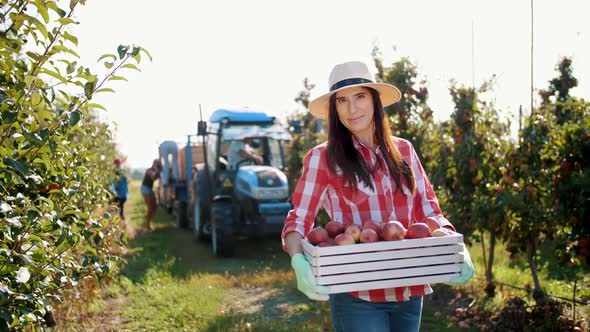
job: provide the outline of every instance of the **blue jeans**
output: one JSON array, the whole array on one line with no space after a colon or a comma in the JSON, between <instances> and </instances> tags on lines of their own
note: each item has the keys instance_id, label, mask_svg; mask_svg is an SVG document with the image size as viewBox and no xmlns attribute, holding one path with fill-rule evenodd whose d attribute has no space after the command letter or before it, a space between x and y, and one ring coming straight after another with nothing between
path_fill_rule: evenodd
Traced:
<instances>
[{"instance_id":1,"label":"blue jeans","mask_svg":"<svg viewBox=\"0 0 590 332\"><path fill-rule=\"evenodd\" d=\"M416 297L411 297L409 301L401 302L384 302L376 303L370 302L354 297L346 292L339 294L331 294L329 300L333 325L336 332L414 332L419 331L420 327L423 300L422 296Z\"/></svg>"},{"instance_id":2,"label":"blue jeans","mask_svg":"<svg viewBox=\"0 0 590 332\"><path fill-rule=\"evenodd\" d=\"M155 195L155 194L152 188L150 188L144 185L141 185L141 191L142 195Z\"/></svg>"}]
</instances>

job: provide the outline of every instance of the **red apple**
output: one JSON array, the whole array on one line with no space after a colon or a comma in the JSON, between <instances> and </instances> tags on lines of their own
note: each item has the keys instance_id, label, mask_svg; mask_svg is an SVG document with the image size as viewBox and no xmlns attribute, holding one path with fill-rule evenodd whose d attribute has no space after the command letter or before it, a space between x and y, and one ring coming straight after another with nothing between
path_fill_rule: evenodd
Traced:
<instances>
[{"instance_id":1,"label":"red apple","mask_svg":"<svg viewBox=\"0 0 590 332\"><path fill-rule=\"evenodd\" d=\"M427 225L423 223L415 223L411 225L408 228L405 239L411 239L422 238L431 237L431 234L429 229Z\"/></svg>"},{"instance_id":2,"label":"red apple","mask_svg":"<svg viewBox=\"0 0 590 332\"><path fill-rule=\"evenodd\" d=\"M362 225L362 229L371 229L375 231L379 238L381 237L381 224L376 222L369 220Z\"/></svg>"},{"instance_id":3,"label":"red apple","mask_svg":"<svg viewBox=\"0 0 590 332\"><path fill-rule=\"evenodd\" d=\"M351 224L346 228L344 233L351 235L351 236L355 242L359 242L361 230L361 228L359 225L355 224Z\"/></svg>"},{"instance_id":4,"label":"red apple","mask_svg":"<svg viewBox=\"0 0 590 332\"><path fill-rule=\"evenodd\" d=\"M359 239L361 243L370 243L379 241L379 237L377 233L377 232L372 229L368 228L366 228L361 231Z\"/></svg>"},{"instance_id":5,"label":"red apple","mask_svg":"<svg viewBox=\"0 0 590 332\"><path fill-rule=\"evenodd\" d=\"M333 238L340 234L344 232L344 226L342 223L335 221L331 221L326 224L326 229L330 237Z\"/></svg>"},{"instance_id":6,"label":"red apple","mask_svg":"<svg viewBox=\"0 0 590 332\"><path fill-rule=\"evenodd\" d=\"M342 234L337 235L334 241L337 245L348 245L355 244L355 241L351 234L346 233L342 233Z\"/></svg>"},{"instance_id":7,"label":"red apple","mask_svg":"<svg viewBox=\"0 0 590 332\"><path fill-rule=\"evenodd\" d=\"M307 238L310 243L314 245L318 245L320 243L325 241L329 238L328 233L323 227L319 226L318 226L314 228L308 233Z\"/></svg>"},{"instance_id":8,"label":"red apple","mask_svg":"<svg viewBox=\"0 0 590 332\"><path fill-rule=\"evenodd\" d=\"M425 219L421 221L421 223L425 223L428 227L431 233L433 230L438 229L441 227L437 220L431 217L426 217Z\"/></svg>"},{"instance_id":9,"label":"red apple","mask_svg":"<svg viewBox=\"0 0 590 332\"><path fill-rule=\"evenodd\" d=\"M406 230L402 223L398 221L394 220L383 224L382 227L382 236L383 240L388 241L405 239L404 238L406 235Z\"/></svg>"}]
</instances>

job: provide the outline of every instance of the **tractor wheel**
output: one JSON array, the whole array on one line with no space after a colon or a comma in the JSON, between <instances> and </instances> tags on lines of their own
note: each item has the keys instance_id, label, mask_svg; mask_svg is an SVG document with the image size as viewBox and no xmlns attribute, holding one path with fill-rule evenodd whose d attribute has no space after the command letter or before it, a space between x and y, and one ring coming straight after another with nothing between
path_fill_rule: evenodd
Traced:
<instances>
[{"instance_id":1,"label":"tractor wheel","mask_svg":"<svg viewBox=\"0 0 590 332\"><path fill-rule=\"evenodd\" d=\"M214 202L212 205L212 230L211 235L213 254L217 257L230 257L234 255L234 238L231 230L231 226L233 223L233 216L231 203L227 202Z\"/></svg>"},{"instance_id":2,"label":"tractor wheel","mask_svg":"<svg viewBox=\"0 0 590 332\"><path fill-rule=\"evenodd\" d=\"M203 171L200 171L193 182L191 203L193 204L192 209L193 234L196 241L202 242L211 241L211 224L209 216L210 212L208 205L208 195L206 186L204 180L206 176Z\"/></svg>"},{"instance_id":3,"label":"tractor wheel","mask_svg":"<svg viewBox=\"0 0 590 332\"><path fill-rule=\"evenodd\" d=\"M200 241L198 242L203 242L211 240L211 223L209 223L206 215L206 211L202 208L201 209L202 204L198 198L194 203L193 208L193 232L195 240Z\"/></svg>"},{"instance_id":4,"label":"tractor wheel","mask_svg":"<svg viewBox=\"0 0 590 332\"><path fill-rule=\"evenodd\" d=\"M187 206L187 202L179 202L176 211L176 223L177 227L181 229L185 229L188 228Z\"/></svg>"}]
</instances>

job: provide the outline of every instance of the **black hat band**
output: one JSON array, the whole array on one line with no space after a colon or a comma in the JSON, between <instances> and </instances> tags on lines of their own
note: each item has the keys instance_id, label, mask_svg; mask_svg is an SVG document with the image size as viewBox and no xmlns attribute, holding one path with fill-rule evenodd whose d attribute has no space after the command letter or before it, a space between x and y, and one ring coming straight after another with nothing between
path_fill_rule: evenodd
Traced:
<instances>
[{"instance_id":1,"label":"black hat band","mask_svg":"<svg viewBox=\"0 0 590 332\"><path fill-rule=\"evenodd\" d=\"M330 91L333 91L341 88L347 86L360 84L369 83L374 83L374 82L368 79L360 78L352 78L348 79L342 80L338 82L331 86Z\"/></svg>"}]
</instances>

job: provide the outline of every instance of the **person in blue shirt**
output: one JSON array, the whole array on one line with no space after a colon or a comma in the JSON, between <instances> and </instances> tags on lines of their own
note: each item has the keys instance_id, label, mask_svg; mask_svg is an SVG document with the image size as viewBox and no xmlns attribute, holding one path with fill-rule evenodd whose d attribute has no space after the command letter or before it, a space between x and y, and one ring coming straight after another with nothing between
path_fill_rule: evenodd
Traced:
<instances>
[{"instance_id":1,"label":"person in blue shirt","mask_svg":"<svg viewBox=\"0 0 590 332\"><path fill-rule=\"evenodd\" d=\"M122 162L119 158L114 160L115 168L115 178L113 182L113 187L116 197L112 200L118 204L120 216L122 220L125 220L124 213L124 205L127 199L128 193L128 183L125 171L122 167Z\"/></svg>"}]
</instances>

